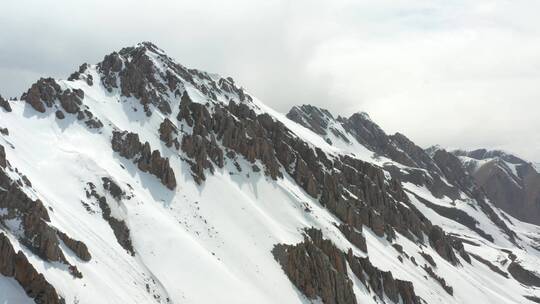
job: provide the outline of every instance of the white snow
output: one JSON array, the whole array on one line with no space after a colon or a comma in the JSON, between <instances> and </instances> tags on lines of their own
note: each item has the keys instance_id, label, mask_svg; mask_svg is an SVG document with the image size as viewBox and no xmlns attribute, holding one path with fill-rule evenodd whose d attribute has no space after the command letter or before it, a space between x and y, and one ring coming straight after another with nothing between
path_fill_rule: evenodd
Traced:
<instances>
[{"instance_id":1,"label":"white snow","mask_svg":"<svg viewBox=\"0 0 540 304\"><path fill-rule=\"evenodd\" d=\"M199 186L193 181L188 164L181 159L181 153L165 146L159 139L158 128L164 117L157 111L147 118L138 101L132 98L120 98L117 91L108 93L97 80L91 87L83 81L61 81L62 86L84 89L85 93L84 104L106 125L98 132L90 130L69 113L64 120L56 120L53 113L39 114L20 101L12 103L13 113L0 112L0 123L9 128L10 136L0 136L10 164L29 178L33 187L24 190L33 197L41 199L46 207L50 207L51 224L76 239L88 245L93 259L89 262L80 261L68 248L62 247L68 260L83 273L83 279L73 279L61 264L44 262L19 243L14 235L9 236L17 250L22 250L36 268L53 284L68 303L151 303L169 298L173 303L303 303L309 302L291 283L271 254L272 247L278 243L294 244L302 241L302 229L313 226L318 228L342 250L353 247L334 226L339 220L305 192L288 176L274 181L260 173L253 172L249 163L239 158L241 172L229 161ZM402 264L397 258L399 254L385 238L379 238L368 228L364 227L370 261L382 270L391 270L395 278L412 281L417 294L429 303L524 303L522 295L539 293L492 272L484 265L475 261L470 265L464 261L457 269L441 258L432 248L418 245L398 234L397 243L422 266L424 260L418 252L428 252L437 262L436 270L454 289L454 296L449 295L419 267L405 257ZM482 244L482 248L468 245L467 249L475 252L496 263L504 255L500 249L510 248L530 267L539 267L540 253L525 244L540 231L512 218L512 226L523 239L523 249L516 249L491 221L467 197L453 202L448 198L436 199L426 188L404 183L406 189L435 204L461 209L478 220L480 228L494 237L495 243L490 243L460 224L440 216L410 195L411 203L435 224L440 225L447 231ZM153 176L137 169L135 165L112 151L110 141L114 129L136 132L140 138L169 158L177 180L177 189L169 191ZM112 177L132 198L118 203L107 195L114 217L124 219L130 229L136 254L133 258L118 244L110 227L102 218L98 207L91 206L95 213L88 213L80 201L88 201L85 195L86 182L91 182L101 188L101 177ZM385 158L374 159L372 153L342 129L350 144L329 133L333 146L317 134L293 122L254 98L252 105L259 113L267 113L281 122L298 137L332 155L347 154L380 166L391 161ZM0 303L25 303L30 301L13 279L0 276ZM357 278L349 271L359 303L374 303L372 296ZM184 84L194 102L205 103L208 99L192 85ZM172 99L173 118L178 112L178 99ZM90 72L95 80L100 79L93 65ZM357 256L366 256L362 251L352 248ZM19 178L16 173L10 172L10 177Z\"/></svg>"}]
</instances>

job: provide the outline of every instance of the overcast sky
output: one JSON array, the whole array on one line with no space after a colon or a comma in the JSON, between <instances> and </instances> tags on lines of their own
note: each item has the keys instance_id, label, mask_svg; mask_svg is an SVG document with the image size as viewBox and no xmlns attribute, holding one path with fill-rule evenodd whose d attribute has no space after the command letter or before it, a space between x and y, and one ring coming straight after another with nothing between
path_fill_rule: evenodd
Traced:
<instances>
[{"instance_id":1,"label":"overcast sky","mask_svg":"<svg viewBox=\"0 0 540 304\"><path fill-rule=\"evenodd\" d=\"M83 62L95 63L114 50L143 41L152 41L183 65L231 76L267 104L285 113L292 105L308 103L326 108L337 114L345 115L364 110L389 133L400 131L424 147L436 144L451 148L472 148L481 147L505 149L540 162L540 0L430 0L362 0L216 1L204 0L182 1L77 1L69 0L47 1L3 0L0 22L0 93L5 96L20 96L38 77L49 76L65 78Z\"/></svg>"}]
</instances>

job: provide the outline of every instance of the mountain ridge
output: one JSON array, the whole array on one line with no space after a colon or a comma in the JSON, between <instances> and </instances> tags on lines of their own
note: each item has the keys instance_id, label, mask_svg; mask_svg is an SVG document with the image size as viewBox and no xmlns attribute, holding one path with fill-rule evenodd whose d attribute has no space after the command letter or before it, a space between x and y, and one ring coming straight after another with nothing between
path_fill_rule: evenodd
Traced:
<instances>
[{"instance_id":1,"label":"mountain ridge","mask_svg":"<svg viewBox=\"0 0 540 304\"><path fill-rule=\"evenodd\" d=\"M456 154L438 148L427 152L402 134L387 135L367 114L357 113L345 118L311 106L294 107L286 116L272 110L235 83L233 79L183 67L149 41L111 53L96 65L84 64L66 80L40 79L17 101L0 101L0 127L7 128L0 138L0 200L3 246L4 268L0 267L0 289L24 303L75 303L225 302L306 303L319 300L325 303L462 303L500 299L510 303L521 303L537 296L534 268L539 252L540 228L521 222L492 205ZM26 277L14 275L12 255L4 252L16 252L27 259L26 268L33 268L47 282L33 287Z\"/></svg>"}]
</instances>

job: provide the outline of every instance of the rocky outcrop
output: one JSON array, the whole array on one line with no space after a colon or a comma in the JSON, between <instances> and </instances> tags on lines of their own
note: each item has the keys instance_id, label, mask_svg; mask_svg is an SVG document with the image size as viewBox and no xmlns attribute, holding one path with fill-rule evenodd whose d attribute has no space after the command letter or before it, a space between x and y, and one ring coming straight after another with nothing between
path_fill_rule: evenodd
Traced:
<instances>
[{"instance_id":1,"label":"rocky outcrop","mask_svg":"<svg viewBox=\"0 0 540 304\"><path fill-rule=\"evenodd\" d=\"M65 302L57 293L54 287L45 279L43 275L39 273L29 261L22 251L16 252L9 239L4 233L0 232L0 273L4 276L11 277L15 279L25 291L27 295L39 304L60 304Z\"/></svg>"},{"instance_id":2,"label":"rocky outcrop","mask_svg":"<svg viewBox=\"0 0 540 304\"><path fill-rule=\"evenodd\" d=\"M357 230L359 229L354 228L347 224L340 224L338 228L346 238L346 239L354 245L359 249L367 253L367 247L366 240L362 233L362 230Z\"/></svg>"},{"instance_id":3,"label":"rocky outcrop","mask_svg":"<svg viewBox=\"0 0 540 304\"><path fill-rule=\"evenodd\" d=\"M0 216L0 224L7 226L5 221L16 221L20 223L17 229L11 232L16 235L20 243L26 247L36 255L42 259L49 262L59 262L68 266L68 271L75 277L81 278L82 276L77 267L69 263L60 247L59 234L62 234L80 247L86 246L82 242L71 239L66 234L49 225L50 219L47 210L40 200L31 200L23 190L22 187L30 187L31 185L28 179L23 175L21 179L14 181L5 173L6 167L0 170L0 202L0 209L4 210Z\"/></svg>"},{"instance_id":4,"label":"rocky outcrop","mask_svg":"<svg viewBox=\"0 0 540 304\"><path fill-rule=\"evenodd\" d=\"M87 85L92 86L93 84L93 77L91 74L87 73L89 66L86 62L79 67L79 70L71 74L68 79L70 81L80 80L84 80L85 81Z\"/></svg>"},{"instance_id":5,"label":"rocky outcrop","mask_svg":"<svg viewBox=\"0 0 540 304\"><path fill-rule=\"evenodd\" d=\"M59 237L67 247L75 253L79 259L80 259L87 262L91 260L91 255L87 247L83 242L76 240L73 239L64 233L60 231L56 231Z\"/></svg>"},{"instance_id":6,"label":"rocky outcrop","mask_svg":"<svg viewBox=\"0 0 540 304\"><path fill-rule=\"evenodd\" d=\"M47 261L59 261L67 264L65 257L59 246L56 230L48 225L50 219L47 211L40 200L35 201L29 198L18 183L12 182L11 178L0 169L0 188L6 191L0 191L0 208L7 210L0 217L0 223L4 223L7 220L19 219L23 233L20 237L20 241L38 256Z\"/></svg>"},{"instance_id":7,"label":"rocky outcrop","mask_svg":"<svg viewBox=\"0 0 540 304\"><path fill-rule=\"evenodd\" d=\"M294 121L309 129L318 134L325 136L327 133L327 129L329 125L329 121L334 119L331 113L327 110L316 107L309 105L303 105L299 107L295 106L289 111L286 116L293 121Z\"/></svg>"},{"instance_id":8,"label":"rocky outcrop","mask_svg":"<svg viewBox=\"0 0 540 304\"><path fill-rule=\"evenodd\" d=\"M390 271L383 271L372 265L368 258L357 257L352 254L352 250L349 250L347 256L347 260L352 271L361 282L372 291L381 299L383 299L385 294L393 303L418 304L422 303L419 297L415 294L412 282L395 279Z\"/></svg>"},{"instance_id":9,"label":"rocky outcrop","mask_svg":"<svg viewBox=\"0 0 540 304\"><path fill-rule=\"evenodd\" d=\"M507 212L518 219L535 224L540 224L540 173L535 169L533 165L518 157L501 151L491 151L483 149L468 151L454 151L453 153L459 156L467 170L474 178L476 183L485 191L486 195L494 205Z\"/></svg>"},{"instance_id":10,"label":"rocky outcrop","mask_svg":"<svg viewBox=\"0 0 540 304\"><path fill-rule=\"evenodd\" d=\"M426 265L423 268L430 276L431 277L441 285L441 286L449 295L453 295L453 287L447 284L444 278L436 274L431 267L430 267Z\"/></svg>"},{"instance_id":11,"label":"rocky outcrop","mask_svg":"<svg viewBox=\"0 0 540 304\"><path fill-rule=\"evenodd\" d=\"M526 269L522 265L515 261L512 261L508 267L508 271L512 276L516 280L521 283L528 286L540 287L540 274L531 271Z\"/></svg>"},{"instance_id":12,"label":"rocky outcrop","mask_svg":"<svg viewBox=\"0 0 540 304\"><path fill-rule=\"evenodd\" d=\"M177 138L178 131L176 127L172 122L172 121L167 118L166 117L162 123L161 123L158 131L159 131L160 138L164 143L165 141L166 146L170 148L174 146L177 150L178 148L179 150L180 144Z\"/></svg>"},{"instance_id":13,"label":"rocky outcrop","mask_svg":"<svg viewBox=\"0 0 540 304\"><path fill-rule=\"evenodd\" d=\"M454 252L451 239L445 234L441 227L437 226L432 226L432 227L428 235L428 238L431 245L440 256L454 265L459 264L459 261Z\"/></svg>"},{"instance_id":14,"label":"rocky outcrop","mask_svg":"<svg viewBox=\"0 0 540 304\"><path fill-rule=\"evenodd\" d=\"M135 255L135 252L131 242L130 231L125 222L116 218L111 215L111 210L109 204L104 196L99 194L96 187L92 182L87 183L86 196L88 199L92 198L96 199L101 210L103 219L107 221L113 232L118 242L127 252L133 256Z\"/></svg>"},{"instance_id":15,"label":"rocky outcrop","mask_svg":"<svg viewBox=\"0 0 540 304\"><path fill-rule=\"evenodd\" d=\"M46 111L46 107L52 107L55 101L58 97L61 92L61 89L54 79L50 78L40 78L37 82L33 84L29 90L21 96L21 100L25 101L33 108L38 112L43 113Z\"/></svg>"},{"instance_id":16,"label":"rocky outcrop","mask_svg":"<svg viewBox=\"0 0 540 304\"><path fill-rule=\"evenodd\" d=\"M506 278L508 278L508 273L505 272L495 265L494 264L478 255L471 253L469 253L474 259L480 262L485 265L491 270L496 273Z\"/></svg>"},{"instance_id":17,"label":"rocky outcrop","mask_svg":"<svg viewBox=\"0 0 540 304\"><path fill-rule=\"evenodd\" d=\"M11 106L10 105L8 100L5 100L0 94L0 108L4 109L7 112L11 112L12 110Z\"/></svg>"},{"instance_id":18,"label":"rocky outcrop","mask_svg":"<svg viewBox=\"0 0 540 304\"><path fill-rule=\"evenodd\" d=\"M350 276L355 275L366 287L375 296L382 300L386 296L395 303L414 304L420 304L420 298L415 295L414 288L411 282L394 279L390 272L384 272L372 265L368 258L355 257L350 249L347 254L338 249L331 241L323 239L321 230L312 229L306 229L306 234L303 242L296 245L276 245L273 250L274 255L293 284L310 299L320 298L323 303L356 303L356 298L352 288L352 283ZM352 269L352 274L348 274L347 265Z\"/></svg>"},{"instance_id":19,"label":"rocky outcrop","mask_svg":"<svg viewBox=\"0 0 540 304\"><path fill-rule=\"evenodd\" d=\"M364 225L370 228L379 236L385 236L390 240L394 238L396 230L414 241L423 242L423 236L431 233L432 225L409 201L397 177L388 180L383 170L371 164L346 155L342 155L330 158L327 154L318 148L311 146L291 133L284 125L267 114L257 115L248 104L231 102L227 105L215 104L211 107L192 101L188 94L184 93L181 98L180 109L177 119L192 128L193 132L183 136L181 148L190 160L194 178L199 183L203 181L206 170L213 171L215 165L222 167L222 152L220 145L233 154L242 156L249 162L260 161L264 167L265 174L274 179L281 177L283 171L289 174L310 195L317 199L343 222L360 231ZM445 237L436 243L450 249L453 241ZM457 263L449 252L441 251L453 263Z\"/></svg>"},{"instance_id":20,"label":"rocky outcrop","mask_svg":"<svg viewBox=\"0 0 540 304\"><path fill-rule=\"evenodd\" d=\"M112 178L106 177L102 177L103 188L107 191L118 201L119 201L124 197L125 193L120 186L111 179Z\"/></svg>"},{"instance_id":21,"label":"rocky outcrop","mask_svg":"<svg viewBox=\"0 0 540 304\"><path fill-rule=\"evenodd\" d=\"M0 147L0 167L2 168L6 168L7 164L5 149L1 144Z\"/></svg>"},{"instance_id":22,"label":"rocky outcrop","mask_svg":"<svg viewBox=\"0 0 540 304\"><path fill-rule=\"evenodd\" d=\"M320 298L323 303L334 304L357 304L356 298L352 288L353 284L347 274L346 261L345 255L329 242L321 239L312 240L306 236L304 242L296 245L276 245L272 252L293 284L308 298L313 300Z\"/></svg>"},{"instance_id":23,"label":"rocky outcrop","mask_svg":"<svg viewBox=\"0 0 540 304\"><path fill-rule=\"evenodd\" d=\"M84 122L90 129L98 129L103 127L102 122L89 110L87 106L83 105L84 93L81 89L67 89L63 90L57 82L51 78L42 78L35 82L28 91L21 96L21 100L23 100L38 112L45 113L48 108L53 108L57 110L53 111L58 119L65 119L64 111L69 114L76 115L77 119Z\"/></svg>"},{"instance_id":24,"label":"rocky outcrop","mask_svg":"<svg viewBox=\"0 0 540 304\"><path fill-rule=\"evenodd\" d=\"M163 158L158 150L152 151L148 142L142 143L140 142L138 134L125 131L124 132L114 131L112 139L112 147L114 151L119 153L119 155L133 161L141 171L150 173L159 178L163 185L172 190L176 187L176 180L174 172L170 166L168 158Z\"/></svg>"}]
</instances>

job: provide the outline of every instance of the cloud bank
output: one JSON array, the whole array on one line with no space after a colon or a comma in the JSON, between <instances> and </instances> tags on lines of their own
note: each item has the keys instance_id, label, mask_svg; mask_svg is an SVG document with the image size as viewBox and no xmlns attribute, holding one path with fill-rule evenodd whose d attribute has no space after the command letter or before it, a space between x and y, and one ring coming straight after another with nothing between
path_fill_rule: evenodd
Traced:
<instances>
[{"instance_id":1,"label":"cloud bank","mask_svg":"<svg viewBox=\"0 0 540 304\"><path fill-rule=\"evenodd\" d=\"M285 113L292 105L308 103L327 108L336 114L347 115L357 111L365 111L389 133L399 131L423 146L438 144L452 148L470 148L483 147L509 150L532 160L540 161L540 19L536 16L540 6L537 1L518 0L438 1L393 0L329 1L316 0L278 1L274 0L194 1L66 1L22 1L6 0L0 22L0 93L6 96L20 96L37 78L47 76L65 78L83 62L99 62L104 54L141 41L151 40L184 65L231 76L270 106Z\"/></svg>"}]
</instances>

